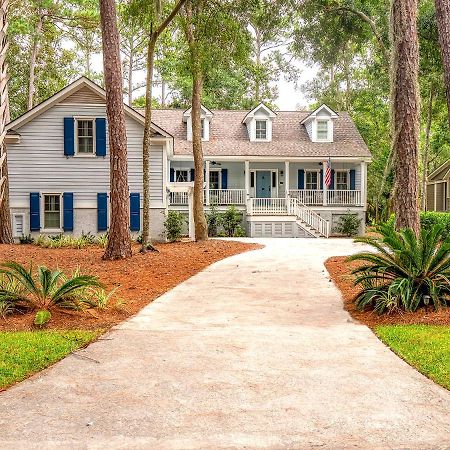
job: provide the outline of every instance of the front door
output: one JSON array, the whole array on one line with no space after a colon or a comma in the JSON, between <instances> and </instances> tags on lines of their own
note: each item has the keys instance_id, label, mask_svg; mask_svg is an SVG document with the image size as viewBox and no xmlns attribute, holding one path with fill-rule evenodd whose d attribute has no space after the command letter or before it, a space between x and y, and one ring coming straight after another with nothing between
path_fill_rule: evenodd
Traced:
<instances>
[{"instance_id":1,"label":"front door","mask_svg":"<svg viewBox=\"0 0 450 450\"><path fill-rule=\"evenodd\" d=\"M256 198L271 198L271 180L272 172L268 171L256 171Z\"/></svg>"}]
</instances>

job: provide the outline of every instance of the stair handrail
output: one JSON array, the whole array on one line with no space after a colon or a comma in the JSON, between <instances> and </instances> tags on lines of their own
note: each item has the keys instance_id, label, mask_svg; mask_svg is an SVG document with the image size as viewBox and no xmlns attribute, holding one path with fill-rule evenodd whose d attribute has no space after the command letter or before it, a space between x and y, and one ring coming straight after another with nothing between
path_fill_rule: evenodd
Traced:
<instances>
[{"instance_id":1,"label":"stair handrail","mask_svg":"<svg viewBox=\"0 0 450 450\"><path fill-rule=\"evenodd\" d=\"M330 226L329 221L325 220L318 214L314 211L309 208L302 202L296 198L290 198L289 210L294 213L295 216L302 221L312 228L316 230L323 236L327 238L329 237L330 230Z\"/></svg>"}]
</instances>

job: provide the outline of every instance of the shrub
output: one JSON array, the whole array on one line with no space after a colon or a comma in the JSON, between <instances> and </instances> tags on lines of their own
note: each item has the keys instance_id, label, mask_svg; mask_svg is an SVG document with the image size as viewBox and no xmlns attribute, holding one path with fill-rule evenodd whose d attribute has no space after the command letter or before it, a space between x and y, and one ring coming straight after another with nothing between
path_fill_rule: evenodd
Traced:
<instances>
[{"instance_id":1,"label":"shrub","mask_svg":"<svg viewBox=\"0 0 450 450\"><path fill-rule=\"evenodd\" d=\"M23 233L21 237L19 237L19 243L22 244L33 244L34 242L34 240L31 234L25 235Z\"/></svg>"},{"instance_id":2,"label":"shrub","mask_svg":"<svg viewBox=\"0 0 450 450\"><path fill-rule=\"evenodd\" d=\"M359 230L362 219L355 214L349 213L340 216L337 226L335 227L335 231L344 235L350 237L357 235Z\"/></svg>"},{"instance_id":3,"label":"shrub","mask_svg":"<svg viewBox=\"0 0 450 450\"><path fill-rule=\"evenodd\" d=\"M450 234L450 213L440 212L421 212L420 216L421 226L422 228L430 230L436 225L440 225L445 231L445 233Z\"/></svg>"},{"instance_id":4,"label":"shrub","mask_svg":"<svg viewBox=\"0 0 450 450\"><path fill-rule=\"evenodd\" d=\"M228 207L226 211L222 214L222 218L221 220L223 228L227 237L231 237L235 236L236 230L238 226L241 226L242 219L241 214L233 204L232 206Z\"/></svg>"},{"instance_id":5,"label":"shrub","mask_svg":"<svg viewBox=\"0 0 450 450\"><path fill-rule=\"evenodd\" d=\"M96 240L96 244L103 248L106 248L108 243L108 233L107 233L97 236Z\"/></svg>"},{"instance_id":6,"label":"shrub","mask_svg":"<svg viewBox=\"0 0 450 450\"><path fill-rule=\"evenodd\" d=\"M36 311L35 323L41 326L50 320L53 308L62 308L80 310L90 306L89 289L102 287L96 276L82 275L77 271L72 277L65 276L63 272L58 270L53 271L44 266L38 266L36 272L33 273L32 268L28 270L17 262L9 262L1 265L0 272L4 280L9 280L10 285L3 283L0 287L0 303L8 303L12 309L17 310L23 309Z\"/></svg>"},{"instance_id":7,"label":"shrub","mask_svg":"<svg viewBox=\"0 0 450 450\"><path fill-rule=\"evenodd\" d=\"M169 211L165 221L164 225L166 232L167 239L171 242L177 241L181 238L182 234L183 224L185 220L182 213L175 211Z\"/></svg>"},{"instance_id":8,"label":"shrub","mask_svg":"<svg viewBox=\"0 0 450 450\"><path fill-rule=\"evenodd\" d=\"M208 227L208 235L212 237L217 236L219 231L219 227L222 221L222 216L219 212L216 205L211 205L210 210L210 211L206 216L207 223Z\"/></svg>"},{"instance_id":9,"label":"shrub","mask_svg":"<svg viewBox=\"0 0 450 450\"><path fill-rule=\"evenodd\" d=\"M431 230L423 229L418 238L410 228L395 232L393 227L387 224L376 227L380 237L362 237L355 240L373 247L377 252L363 252L349 257L348 261L362 261L364 264L352 271L356 276L355 285L359 285L363 289L355 298L356 306L361 310L368 307L373 308L378 314L399 310L414 312L420 307L432 304L435 309L448 304L450 292L450 237L441 226L435 226Z\"/></svg>"}]
</instances>

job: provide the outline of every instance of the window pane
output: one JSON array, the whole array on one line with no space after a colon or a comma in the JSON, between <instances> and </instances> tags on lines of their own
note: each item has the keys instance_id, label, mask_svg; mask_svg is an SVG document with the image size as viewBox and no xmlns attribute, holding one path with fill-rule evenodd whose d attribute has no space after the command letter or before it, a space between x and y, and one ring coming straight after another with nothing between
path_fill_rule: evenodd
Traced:
<instances>
[{"instance_id":1,"label":"window pane","mask_svg":"<svg viewBox=\"0 0 450 450\"><path fill-rule=\"evenodd\" d=\"M201 138L204 139L205 133L205 119L201 119Z\"/></svg>"},{"instance_id":2,"label":"window pane","mask_svg":"<svg viewBox=\"0 0 450 450\"><path fill-rule=\"evenodd\" d=\"M317 126L317 138L320 139L324 139L324 140L328 138L328 122L326 121L318 121Z\"/></svg>"},{"instance_id":3,"label":"window pane","mask_svg":"<svg viewBox=\"0 0 450 450\"><path fill-rule=\"evenodd\" d=\"M188 180L188 171L186 170L177 170L176 173L176 181L179 182L187 182Z\"/></svg>"},{"instance_id":4,"label":"window pane","mask_svg":"<svg viewBox=\"0 0 450 450\"><path fill-rule=\"evenodd\" d=\"M219 172L217 171L210 171L210 189L218 189L220 188L219 183Z\"/></svg>"},{"instance_id":5,"label":"window pane","mask_svg":"<svg viewBox=\"0 0 450 450\"><path fill-rule=\"evenodd\" d=\"M77 120L78 140L78 153L88 154L94 152L94 143L93 120Z\"/></svg>"},{"instance_id":6,"label":"window pane","mask_svg":"<svg viewBox=\"0 0 450 450\"><path fill-rule=\"evenodd\" d=\"M262 120L257 120L256 123L256 139L266 139L267 137L267 122Z\"/></svg>"},{"instance_id":7,"label":"window pane","mask_svg":"<svg viewBox=\"0 0 450 450\"><path fill-rule=\"evenodd\" d=\"M93 138L87 137L79 137L78 144L78 152L81 153L93 153Z\"/></svg>"},{"instance_id":8,"label":"window pane","mask_svg":"<svg viewBox=\"0 0 450 450\"><path fill-rule=\"evenodd\" d=\"M336 189L340 190L344 190L348 189L348 174L347 172L339 171L340 172L336 172Z\"/></svg>"},{"instance_id":9,"label":"window pane","mask_svg":"<svg viewBox=\"0 0 450 450\"><path fill-rule=\"evenodd\" d=\"M306 172L306 189L316 190L318 185L317 180L318 182L318 173L314 171L315 172Z\"/></svg>"},{"instance_id":10,"label":"window pane","mask_svg":"<svg viewBox=\"0 0 450 450\"><path fill-rule=\"evenodd\" d=\"M44 228L60 228L60 195L44 195Z\"/></svg>"}]
</instances>

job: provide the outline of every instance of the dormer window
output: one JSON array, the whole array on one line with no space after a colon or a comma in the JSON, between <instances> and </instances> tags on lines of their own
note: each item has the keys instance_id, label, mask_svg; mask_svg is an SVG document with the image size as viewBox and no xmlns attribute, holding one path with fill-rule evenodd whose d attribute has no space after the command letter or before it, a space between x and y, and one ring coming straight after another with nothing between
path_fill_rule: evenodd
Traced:
<instances>
[{"instance_id":1,"label":"dormer window","mask_svg":"<svg viewBox=\"0 0 450 450\"><path fill-rule=\"evenodd\" d=\"M250 141L272 141L272 136L273 120L276 116L276 113L262 103L261 103L244 117L243 122L246 126L248 135Z\"/></svg>"},{"instance_id":2,"label":"dormer window","mask_svg":"<svg viewBox=\"0 0 450 450\"><path fill-rule=\"evenodd\" d=\"M302 120L301 124L305 126L307 132L312 142L334 142L334 121L339 115L326 105L324 104L309 114Z\"/></svg>"},{"instance_id":3,"label":"dormer window","mask_svg":"<svg viewBox=\"0 0 450 450\"><path fill-rule=\"evenodd\" d=\"M212 112L202 105L201 108L201 137L202 141L209 141L210 130L210 126L213 115ZM192 118L191 114L192 108L190 108L183 113L183 122L185 122L187 126L186 127L187 140L192 142Z\"/></svg>"},{"instance_id":4,"label":"dormer window","mask_svg":"<svg viewBox=\"0 0 450 450\"><path fill-rule=\"evenodd\" d=\"M265 120L256 120L256 131L255 129L256 134L255 136L256 140L267 140L267 121Z\"/></svg>"},{"instance_id":5,"label":"dormer window","mask_svg":"<svg viewBox=\"0 0 450 450\"><path fill-rule=\"evenodd\" d=\"M328 140L328 120L317 120L317 140L324 141Z\"/></svg>"}]
</instances>

